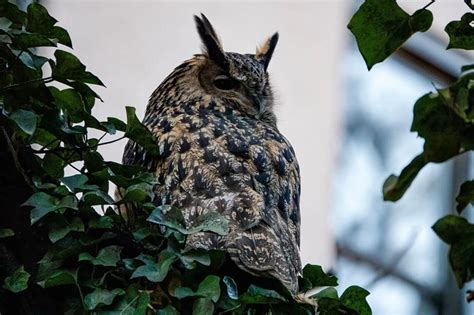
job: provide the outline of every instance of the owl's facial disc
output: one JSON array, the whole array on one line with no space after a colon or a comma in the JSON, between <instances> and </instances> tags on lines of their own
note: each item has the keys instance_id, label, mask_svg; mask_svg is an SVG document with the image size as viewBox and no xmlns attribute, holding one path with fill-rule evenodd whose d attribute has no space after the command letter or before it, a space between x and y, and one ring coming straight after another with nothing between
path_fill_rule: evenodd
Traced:
<instances>
[{"instance_id":1,"label":"owl's facial disc","mask_svg":"<svg viewBox=\"0 0 474 315\"><path fill-rule=\"evenodd\" d=\"M198 32L202 41L205 55L208 61L201 70L200 77L200 81L203 88L209 93L216 97L218 97L242 111L259 119L261 116L268 116L267 113L271 113L273 101L271 90L268 81L267 68L274 52L279 37L277 33L268 38L257 50L255 54L241 54L229 52L225 52L216 32L207 18L203 14L201 17L195 16L195 20Z\"/></svg>"}]
</instances>

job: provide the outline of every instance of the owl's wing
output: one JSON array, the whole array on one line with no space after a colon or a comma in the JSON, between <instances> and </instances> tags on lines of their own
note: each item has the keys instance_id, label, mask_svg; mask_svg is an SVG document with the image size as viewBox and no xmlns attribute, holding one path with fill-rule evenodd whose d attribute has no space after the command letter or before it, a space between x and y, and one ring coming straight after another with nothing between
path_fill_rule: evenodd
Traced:
<instances>
[{"instance_id":1,"label":"owl's wing","mask_svg":"<svg viewBox=\"0 0 474 315\"><path fill-rule=\"evenodd\" d=\"M274 126L267 125L246 117L238 117L229 113L216 113L209 109L194 113L172 111L167 115L145 119L144 123L156 136L161 154L159 159L148 159L146 153L137 145L132 142L128 143L124 155L124 164L139 164L155 171L160 184L155 187L155 204L169 204L181 209L188 228L198 224L202 215L208 212L217 212L225 216L229 222L229 234L223 236L210 232L201 232L188 236L186 244L190 248L225 249L240 268L260 276L270 276L278 279L295 294L297 290L297 277L301 270L299 254L299 169L293 150L288 142Z\"/></svg>"}]
</instances>

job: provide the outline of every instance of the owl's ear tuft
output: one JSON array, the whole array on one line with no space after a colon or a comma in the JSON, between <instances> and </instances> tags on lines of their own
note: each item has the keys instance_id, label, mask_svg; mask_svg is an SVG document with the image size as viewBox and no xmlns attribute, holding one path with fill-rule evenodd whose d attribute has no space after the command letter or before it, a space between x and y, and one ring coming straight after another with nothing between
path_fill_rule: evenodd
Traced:
<instances>
[{"instance_id":1,"label":"owl's ear tuft","mask_svg":"<svg viewBox=\"0 0 474 315\"><path fill-rule=\"evenodd\" d=\"M209 58L215 62L225 70L228 70L228 62L225 55L222 45L213 27L205 15L201 13L201 18L195 15L194 17L197 29L198 32L202 41L205 53L209 56Z\"/></svg>"},{"instance_id":2,"label":"owl's ear tuft","mask_svg":"<svg viewBox=\"0 0 474 315\"><path fill-rule=\"evenodd\" d=\"M279 38L279 35L277 31L275 34L274 34L270 37L259 47L257 47L255 58L258 60L263 64L265 70L267 70L269 63L271 59Z\"/></svg>"}]
</instances>

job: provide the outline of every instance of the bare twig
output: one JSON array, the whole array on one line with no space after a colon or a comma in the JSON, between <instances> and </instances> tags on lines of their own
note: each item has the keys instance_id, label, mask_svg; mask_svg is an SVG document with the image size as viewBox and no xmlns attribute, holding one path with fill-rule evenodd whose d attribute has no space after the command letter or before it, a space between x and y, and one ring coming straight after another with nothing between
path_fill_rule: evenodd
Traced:
<instances>
[{"instance_id":1,"label":"bare twig","mask_svg":"<svg viewBox=\"0 0 474 315\"><path fill-rule=\"evenodd\" d=\"M431 0L431 2L424 6L421 10L427 9L430 5L431 6L435 1L435 0Z\"/></svg>"},{"instance_id":2,"label":"bare twig","mask_svg":"<svg viewBox=\"0 0 474 315\"><path fill-rule=\"evenodd\" d=\"M19 87L32 83L41 82L48 83L53 81L53 78L51 77L46 77L48 78L43 78L35 79L14 84L6 86L0 90L1 91L6 91L6 90L14 88Z\"/></svg>"}]
</instances>

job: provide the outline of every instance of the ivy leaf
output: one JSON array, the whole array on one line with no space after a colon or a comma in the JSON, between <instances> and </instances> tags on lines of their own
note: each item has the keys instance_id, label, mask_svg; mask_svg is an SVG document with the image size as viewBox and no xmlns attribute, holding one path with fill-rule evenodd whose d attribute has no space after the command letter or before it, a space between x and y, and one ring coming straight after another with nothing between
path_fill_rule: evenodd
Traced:
<instances>
[{"instance_id":1,"label":"ivy leaf","mask_svg":"<svg viewBox=\"0 0 474 315\"><path fill-rule=\"evenodd\" d=\"M58 209L64 208L68 208L72 209L77 210L77 199L73 196L66 196L61 199L54 197L43 192L37 192L30 197L22 206L30 206L34 207L31 211L30 217L32 226L34 224L44 216L49 213Z\"/></svg>"},{"instance_id":2,"label":"ivy leaf","mask_svg":"<svg viewBox=\"0 0 474 315\"><path fill-rule=\"evenodd\" d=\"M125 132L127 127L127 124L121 120L117 118L112 117L108 117L107 120L108 123L112 124L115 128L115 129L120 131Z\"/></svg>"},{"instance_id":3,"label":"ivy leaf","mask_svg":"<svg viewBox=\"0 0 474 315\"><path fill-rule=\"evenodd\" d=\"M210 299L206 298L199 298L194 302L192 315L202 315L213 314L214 312L214 305Z\"/></svg>"},{"instance_id":4,"label":"ivy leaf","mask_svg":"<svg viewBox=\"0 0 474 315\"><path fill-rule=\"evenodd\" d=\"M474 13L467 12L462 16L460 21L453 21L447 24L445 28L446 33L449 35L450 40L447 49L456 48L470 50L474 50L474 26L471 25L474 21Z\"/></svg>"},{"instance_id":5,"label":"ivy leaf","mask_svg":"<svg viewBox=\"0 0 474 315\"><path fill-rule=\"evenodd\" d=\"M91 190L97 190L100 188L96 185L90 185L86 184L88 180L89 180L87 176L82 174L78 174L74 175L61 178L60 181L66 185L71 191L75 193L80 192Z\"/></svg>"},{"instance_id":6,"label":"ivy leaf","mask_svg":"<svg viewBox=\"0 0 474 315\"><path fill-rule=\"evenodd\" d=\"M272 304L284 302L287 302L286 298L285 298L276 291L272 290L265 289L254 285L250 285L246 293L240 296L240 301L247 304Z\"/></svg>"},{"instance_id":7,"label":"ivy leaf","mask_svg":"<svg viewBox=\"0 0 474 315\"><path fill-rule=\"evenodd\" d=\"M205 250L201 250L197 249L199 250L191 250L186 252L182 254L178 254L180 260L187 269L194 269L196 266L196 262L197 262L205 266L210 266L211 262L211 259L209 254Z\"/></svg>"},{"instance_id":8,"label":"ivy leaf","mask_svg":"<svg viewBox=\"0 0 474 315\"><path fill-rule=\"evenodd\" d=\"M399 176L394 175L390 175L386 180L383 185L383 192L384 200L389 201L396 201L400 199L404 194L411 184L416 177L419 172L427 163L425 159L423 154L420 154L411 161L402 171Z\"/></svg>"},{"instance_id":9,"label":"ivy leaf","mask_svg":"<svg viewBox=\"0 0 474 315\"><path fill-rule=\"evenodd\" d=\"M79 60L79 59L72 54L68 52L59 49L55 51L54 55L56 58L56 65L52 67L52 77L56 80L63 83L70 85L70 80L85 83L100 85L104 86L104 84L94 75L86 70L86 68ZM72 87L76 88L75 86Z\"/></svg>"},{"instance_id":10,"label":"ivy leaf","mask_svg":"<svg viewBox=\"0 0 474 315\"><path fill-rule=\"evenodd\" d=\"M137 268L132 274L131 279L142 277L146 278L152 282L159 282L163 281L166 277L171 266L173 262L177 260L178 258L174 253L167 250L165 250L160 253L158 258L158 262L151 260L144 260L145 264Z\"/></svg>"},{"instance_id":11,"label":"ivy leaf","mask_svg":"<svg viewBox=\"0 0 474 315\"><path fill-rule=\"evenodd\" d=\"M39 33L48 37L57 39L59 43L68 46L72 48L71 40L68 33L62 28L57 26L53 26L57 23L57 20L50 16L45 7L37 3L33 3L28 6L27 13L27 23L26 30L33 33Z\"/></svg>"},{"instance_id":12,"label":"ivy leaf","mask_svg":"<svg viewBox=\"0 0 474 315\"><path fill-rule=\"evenodd\" d=\"M39 285L44 288L48 288L65 285L73 284L77 283L77 269L75 270L58 270L53 272L49 275L43 280L38 282L38 286Z\"/></svg>"},{"instance_id":13,"label":"ivy leaf","mask_svg":"<svg viewBox=\"0 0 474 315\"><path fill-rule=\"evenodd\" d=\"M429 93L418 99L414 106L414 115L411 130L417 132L419 136L425 139L424 150L424 155L426 160L436 162L442 162L459 153L461 147L463 134L465 133L465 125L460 117L443 101L442 94L437 94Z\"/></svg>"},{"instance_id":14,"label":"ivy leaf","mask_svg":"<svg viewBox=\"0 0 474 315\"><path fill-rule=\"evenodd\" d=\"M150 303L151 298L150 297L150 293L147 291L143 291L139 293L136 310L135 309L134 315L147 315L147 312L148 306Z\"/></svg>"},{"instance_id":15,"label":"ivy leaf","mask_svg":"<svg viewBox=\"0 0 474 315\"><path fill-rule=\"evenodd\" d=\"M0 239L5 238L7 238L15 235L14 231L12 229L6 228L1 228L0 231Z\"/></svg>"},{"instance_id":16,"label":"ivy leaf","mask_svg":"<svg viewBox=\"0 0 474 315\"><path fill-rule=\"evenodd\" d=\"M460 192L456 198L457 206L456 208L458 213L461 214L463 210L467 207L468 204L474 204L474 181L467 181L462 184L460 188Z\"/></svg>"},{"instance_id":17,"label":"ivy leaf","mask_svg":"<svg viewBox=\"0 0 474 315\"><path fill-rule=\"evenodd\" d=\"M474 225L469 223L466 219L458 216L451 215L447 215L436 222L432 227L436 234L445 242L451 246L449 252L449 260L459 287L462 288L464 283L472 279L474 274Z\"/></svg>"},{"instance_id":18,"label":"ivy leaf","mask_svg":"<svg viewBox=\"0 0 474 315\"><path fill-rule=\"evenodd\" d=\"M51 29L57 22L57 20L50 16L45 7L37 3L33 3L28 6L27 13L28 13L27 17L28 19L27 26L26 30L30 32L44 33Z\"/></svg>"},{"instance_id":19,"label":"ivy leaf","mask_svg":"<svg viewBox=\"0 0 474 315\"><path fill-rule=\"evenodd\" d=\"M61 226L53 227L50 231L48 235L52 243L54 243L61 239L62 239L71 232L75 231L84 232L84 225L82 221L79 217L74 217L71 221L70 223L67 223Z\"/></svg>"},{"instance_id":20,"label":"ivy leaf","mask_svg":"<svg viewBox=\"0 0 474 315\"><path fill-rule=\"evenodd\" d=\"M157 311L156 315L179 315L178 311L171 305L169 305L164 308Z\"/></svg>"},{"instance_id":21,"label":"ivy leaf","mask_svg":"<svg viewBox=\"0 0 474 315\"><path fill-rule=\"evenodd\" d=\"M221 288L219 284L220 280L219 276L209 275L199 284L198 289L195 294L211 299L215 304L218 301L221 294Z\"/></svg>"},{"instance_id":22,"label":"ivy leaf","mask_svg":"<svg viewBox=\"0 0 474 315\"><path fill-rule=\"evenodd\" d=\"M114 221L112 217L105 215L107 216L101 216L90 220L88 226L91 229L109 229L113 227L114 225Z\"/></svg>"},{"instance_id":23,"label":"ivy leaf","mask_svg":"<svg viewBox=\"0 0 474 315\"><path fill-rule=\"evenodd\" d=\"M227 290L227 294L229 297L230 298L234 300L238 300L239 297L237 285L234 280L230 277L228 276L224 276L223 279L224 284L226 285Z\"/></svg>"},{"instance_id":24,"label":"ivy leaf","mask_svg":"<svg viewBox=\"0 0 474 315\"><path fill-rule=\"evenodd\" d=\"M461 68L462 73L463 72L467 72L473 70L474 70L474 64L470 64L472 65L466 65Z\"/></svg>"},{"instance_id":25,"label":"ivy leaf","mask_svg":"<svg viewBox=\"0 0 474 315\"><path fill-rule=\"evenodd\" d=\"M97 191L89 191L83 194L81 201L86 205L90 205L88 206L95 205L103 205L114 204L114 200L106 193L100 190L95 190Z\"/></svg>"},{"instance_id":26,"label":"ivy leaf","mask_svg":"<svg viewBox=\"0 0 474 315\"><path fill-rule=\"evenodd\" d=\"M31 34L24 33L20 34L14 38L13 43L17 48L21 50L25 50L29 48L38 47L46 47L51 46L55 47L56 43L45 36L40 34Z\"/></svg>"},{"instance_id":27,"label":"ivy leaf","mask_svg":"<svg viewBox=\"0 0 474 315\"><path fill-rule=\"evenodd\" d=\"M316 299L316 300L324 298L339 299L339 297L336 289L332 287L328 287L330 288L325 288L314 295L311 297Z\"/></svg>"},{"instance_id":28,"label":"ivy leaf","mask_svg":"<svg viewBox=\"0 0 474 315\"><path fill-rule=\"evenodd\" d=\"M54 102L59 108L63 110L65 116L67 116L72 123L79 123L83 121L88 114L85 110L85 107L81 96L76 90L72 89L68 89L60 90L55 87L49 87L49 89L54 98Z\"/></svg>"},{"instance_id":29,"label":"ivy leaf","mask_svg":"<svg viewBox=\"0 0 474 315\"><path fill-rule=\"evenodd\" d=\"M26 270L25 272L24 266L21 266L13 272L13 274L5 278L3 286L6 289L14 293L18 293L27 289L28 287L28 283L30 276L30 275Z\"/></svg>"},{"instance_id":30,"label":"ivy leaf","mask_svg":"<svg viewBox=\"0 0 474 315\"><path fill-rule=\"evenodd\" d=\"M208 231L216 233L220 235L226 235L228 232L228 220L220 214L216 212L208 212L196 218L194 226L187 228L184 227L184 220L181 211L177 208L166 205L155 208L147 219L147 221L165 226L178 231L183 234L188 235L203 231Z\"/></svg>"},{"instance_id":31,"label":"ivy leaf","mask_svg":"<svg viewBox=\"0 0 474 315\"><path fill-rule=\"evenodd\" d=\"M152 190L154 186L147 183L139 183L130 186L127 188L123 197L123 200L129 202L141 202L145 201L147 198L152 198L154 194Z\"/></svg>"},{"instance_id":32,"label":"ivy leaf","mask_svg":"<svg viewBox=\"0 0 474 315\"><path fill-rule=\"evenodd\" d=\"M79 261L90 261L94 265L98 265L102 266L111 267L116 266L118 261L120 260L120 254L123 248L120 246L112 245L101 249L96 257L94 257L88 253L81 253L79 256Z\"/></svg>"},{"instance_id":33,"label":"ivy leaf","mask_svg":"<svg viewBox=\"0 0 474 315\"><path fill-rule=\"evenodd\" d=\"M312 287L329 286L337 286L338 284L336 276L326 274L323 270L321 266L308 264L303 268L303 278L307 280L311 283Z\"/></svg>"},{"instance_id":34,"label":"ivy leaf","mask_svg":"<svg viewBox=\"0 0 474 315\"><path fill-rule=\"evenodd\" d=\"M200 283L196 292L192 291L191 289L186 287L182 287L176 288L174 292L174 296L180 299L187 297L194 296L204 297L209 299L213 301L213 302L217 302L219 299L221 291L220 290L220 277L213 275L209 275Z\"/></svg>"},{"instance_id":35,"label":"ivy leaf","mask_svg":"<svg viewBox=\"0 0 474 315\"><path fill-rule=\"evenodd\" d=\"M42 166L45 172L50 176L54 178L60 178L64 176L64 169L66 165L66 162L57 154L52 152L47 152L42 160Z\"/></svg>"},{"instance_id":36,"label":"ivy leaf","mask_svg":"<svg viewBox=\"0 0 474 315\"><path fill-rule=\"evenodd\" d=\"M340 299L343 304L347 307L356 311L360 315L373 315L370 307L365 298L369 295L368 291L358 286L349 286L343 293Z\"/></svg>"},{"instance_id":37,"label":"ivy leaf","mask_svg":"<svg viewBox=\"0 0 474 315\"><path fill-rule=\"evenodd\" d=\"M20 109L15 111L9 115L9 119L13 120L18 126L19 128L29 135L33 135L35 132L37 124L38 119L38 115L34 112Z\"/></svg>"},{"instance_id":38,"label":"ivy leaf","mask_svg":"<svg viewBox=\"0 0 474 315\"><path fill-rule=\"evenodd\" d=\"M86 295L84 299L84 304L86 307L86 309L90 311L101 305L111 305L116 297L125 294L125 291L121 289L107 290L99 288Z\"/></svg>"},{"instance_id":39,"label":"ivy leaf","mask_svg":"<svg viewBox=\"0 0 474 315\"><path fill-rule=\"evenodd\" d=\"M433 19L432 13L426 9L418 10L411 16L401 9L398 5L395 0L366 0L354 15L348 25L348 27L355 37L360 51L366 63L369 70L376 64L384 60L394 52L407 40L416 32L426 32L431 26Z\"/></svg>"},{"instance_id":40,"label":"ivy leaf","mask_svg":"<svg viewBox=\"0 0 474 315\"><path fill-rule=\"evenodd\" d=\"M146 152L155 156L159 156L159 149L156 141L152 133L140 122L135 113L135 108L131 107L126 107L127 119L127 127L125 133L125 137L129 138L146 150Z\"/></svg>"}]
</instances>

